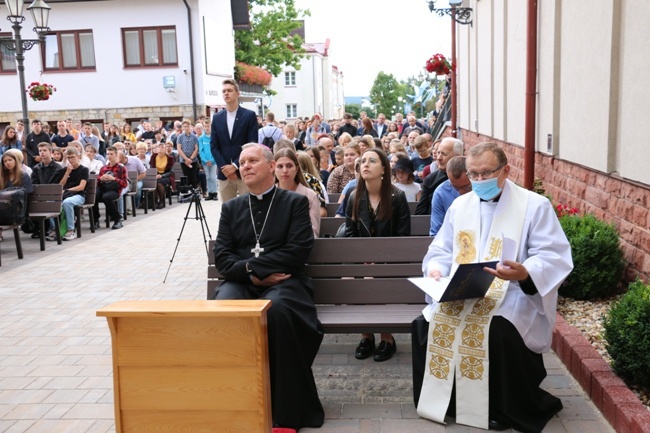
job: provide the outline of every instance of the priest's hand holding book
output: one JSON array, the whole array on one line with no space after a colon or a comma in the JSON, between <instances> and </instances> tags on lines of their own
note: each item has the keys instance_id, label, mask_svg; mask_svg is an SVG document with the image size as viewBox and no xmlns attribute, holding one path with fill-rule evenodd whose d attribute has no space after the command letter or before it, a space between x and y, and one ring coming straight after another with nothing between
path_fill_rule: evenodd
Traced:
<instances>
[{"instance_id":1,"label":"priest's hand holding book","mask_svg":"<svg viewBox=\"0 0 650 433\"><path fill-rule=\"evenodd\" d=\"M529 277L529 273L523 264L510 260L504 260L503 263L498 263L495 269L484 267L483 269L487 272L502 280L506 280L521 281L525 280Z\"/></svg>"}]
</instances>

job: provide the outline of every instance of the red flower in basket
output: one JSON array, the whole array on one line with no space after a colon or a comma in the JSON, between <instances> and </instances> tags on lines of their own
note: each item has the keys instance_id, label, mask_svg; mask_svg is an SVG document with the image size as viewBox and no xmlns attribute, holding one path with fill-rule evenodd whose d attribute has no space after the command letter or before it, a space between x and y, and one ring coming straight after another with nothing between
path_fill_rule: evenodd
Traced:
<instances>
[{"instance_id":1,"label":"red flower in basket","mask_svg":"<svg viewBox=\"0 0 650 433\"><path fill-rule=\"evenodd\" d=\"M428 72L433 73L437 75L447 75L451 71L452 67L448 60L446 59L444 55L438 53L432 56L426 63L425 67Z\"/></svg>"},{"instance_id":2,"label":"red flower in basket","mask_svg":"<svg viewBox=\"0 0 650 433\"><path fill-rule=\"evenodd\" d=\"M53 93L57 90L54 86L46 83L33 82L27 87L26 91L31 99L35 101L39 101L48 100Z\"/></svg>"}]
</instances>

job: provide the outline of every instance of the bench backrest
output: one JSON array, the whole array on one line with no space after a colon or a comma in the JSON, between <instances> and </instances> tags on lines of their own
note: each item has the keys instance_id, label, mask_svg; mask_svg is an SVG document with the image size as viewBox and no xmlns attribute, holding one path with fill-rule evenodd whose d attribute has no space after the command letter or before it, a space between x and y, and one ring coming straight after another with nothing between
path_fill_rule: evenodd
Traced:
<instances>
[{"instance_id":1,"label":"bench backrest","mask_svg":"<svg viewBox=\"0 0 650 433\"><path fill-rule=\"evenodd\" d=\"M33 191L29 196L29 213L59 213L61 209L63 186L59 184L38 184L33 186L34 187Z\"/></svg>"},{"instance_id":2,"label":"bench backrest","mask_svg":"<svg viewBox=\"0 0 650 433\"><path fill-rule=\"evenodd\" d=\"M404 280L409 277L422 276L421 263L433 238L426 236L411 236L409 237L375 238L315 238L314 246L307 262L306 273L311 277L314 290L314 300L316 304L423 304L425 295L416 287ZM214 255L212 251L215 241L210 241L210 247L208 274L208 298L213 296L221 278L214 264Z\"/></svg>"},{"instance_id":3,"label":"bench backrest","mask_svg":"<svg viewBox=\"0 0 650 433\"><path fill-rule=\"evenodd\" d=\"M326 204L327 212L327 216L330 217L334 217L340 205L340 203L335 202L333 203L330 199L330 203ZM409 210L411 215L414 215L418 202L408 202L408 204Z\"/></svg>"},{"instance_id":4,"label":"bench backrest","mask_svg":"<svg viewBox=\"0 0 650 433\"><path fill-rule=\"evenodd\" d=\"M157 169L154 167L146 170L146 174L144 179L143 180L143 188L146 189L156 189L157 183Z\"/></svg>"},{"instance_id":5,"label":"bench backrest","mask_svg":"<svg viewBox=\"0 0 650 433\"><path fill-rule=\"evenodd\" d=\"M411 236L428 236L430 225L430 215L411 215ZM326 235L334 236L341 225L345 223L345 218L335 217L322 217L320 225L320 237L324 237Z\"/></svg>"},{"instance_id":6,"label":"bench backrest","mask_svg":"<svg viewBox=\"0 0 650 433\"><path fill-rule=\"evenodd\" d=\"M129 170L128 169L127 174L129 181L129 190L127 194L131 195L136 193L137 191L137 182L138 172L134 170Z\"/></svg>"},{"instance_id":7,"label":"bench backrest","mask_svg":"<svg viewBox=\"0 0 650 433\"><path fill-rule=\"evenodd\" d=\"M94 205L96 198L96 191L97 181L96 177L92 176L88 180L86 184L85 191L85 200L84 205Z\"/></svg>"}]
</instances>

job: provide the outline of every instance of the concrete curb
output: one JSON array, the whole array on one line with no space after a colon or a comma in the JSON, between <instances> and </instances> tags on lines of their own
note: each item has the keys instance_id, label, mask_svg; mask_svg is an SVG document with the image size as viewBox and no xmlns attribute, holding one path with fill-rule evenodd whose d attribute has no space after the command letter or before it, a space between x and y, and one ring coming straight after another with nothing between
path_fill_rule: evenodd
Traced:
<instances>
[{"instance_id":1,"label":"concrete curb","mask_svg":"<svg viewBox=\"0 0 650 433\"><path fill-rule=\"evenodd\" d=\"M554 351L614 429L619 433L650 433L650 413L638 398L612 370L596 350L578 329L567 323L561 315L557 314L556 324L553 334L552 348Z\"/></svg>"}]
</instances>

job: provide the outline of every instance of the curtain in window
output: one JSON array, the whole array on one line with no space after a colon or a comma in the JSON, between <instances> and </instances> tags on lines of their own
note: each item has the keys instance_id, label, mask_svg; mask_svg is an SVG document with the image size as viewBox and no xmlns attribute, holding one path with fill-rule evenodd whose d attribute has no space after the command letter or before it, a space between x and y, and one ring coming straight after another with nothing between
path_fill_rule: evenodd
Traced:
<instances>
[{"instance_id":1,"label":"curtain in window","mask_svg":"<svg viewBox=\"0 0 650 433\"><path fill-rule=\"evenodd\" d=\"M124 43L126 55L126 65L140 65L141 62L140 55L139 36L138 31L124 31Z\"/></svg>"},{"instance_id":2,"label":"curtain in window","mask_svg":"<svg viewBox=\"0 0 650 433\"><path fill-rule=\"evenodd\" d=\"M7 48L6 46L0 46L0 50L1 68L4 71L9 71L16 70L15 53Z\"/></svg>"},{"instance_id":3,"label":"curtain in window","mask_svg":"<svg viewBox=\"0 0 650 433\"><path fill-rule=\"evenodd\" d=\"M46 52L45 67L46 69L59 68L59 50L57 36L55 35L46 35L45 52Z\"/></svg>"},{"instance_id":4,"label":"curtain in window","mask_svg":"<svg viewBox=\"0 0 650 433\"><path fill-rule=\"evenodd\" d=\"M162 29L161 32L162 39L163 59L163 64L177 64L176 40L176 36L175 29Z\"/></svg>"},{"instance_id":5,"label":"curtain in window","mask_svg":"<svg viewBox=\"0 0 650 433\"><path fill-rule=\"evenodd\" d=\"M79 40L81 60L81 67L94 67L95 65L94 48L93 33L79 33Z\"/></svg>"},{"instance_id":6,"label":"curtain in window","mask_svg":"<svg viewBox=\"0 0 650 433\"><path fill-rule=\"evenodd\" d=\"M145 63L146 65L159 64L158 42L157 37L157 30L145 30L141 33L143 34L144 47Z\"/></svg>"},{"instance_id":7,"label":"curtain in window","mask_svg":"<svg viewBox=\"0 0 650 433\"><path fill-rule=\"evenodd\" d=\"M76 49L75 42L75 34L60 34L61 45L61 49L63 56L63 68L77 68L78 66Z\"/></svg>"}]
</instances>

